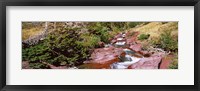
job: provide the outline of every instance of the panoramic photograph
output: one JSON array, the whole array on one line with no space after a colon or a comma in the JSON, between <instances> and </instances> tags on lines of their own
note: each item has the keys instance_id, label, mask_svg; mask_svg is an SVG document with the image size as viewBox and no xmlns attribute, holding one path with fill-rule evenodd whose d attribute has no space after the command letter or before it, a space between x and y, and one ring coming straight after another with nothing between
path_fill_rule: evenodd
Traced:
<instances>
[{"instance_id":1,"label":"panoramic photograph","mask_svg":"<svg viewBox=\"0 0 200 91\"><path fill-rule=\"evenodd\" d=\"M178 22L114 22L99 22L101 21L94 22L76 21L74 22L62 21L56 22L58 21L26 21L21 23L22 41L22 69L134 69L178 69Z\"/></svg>"}]
</instances>

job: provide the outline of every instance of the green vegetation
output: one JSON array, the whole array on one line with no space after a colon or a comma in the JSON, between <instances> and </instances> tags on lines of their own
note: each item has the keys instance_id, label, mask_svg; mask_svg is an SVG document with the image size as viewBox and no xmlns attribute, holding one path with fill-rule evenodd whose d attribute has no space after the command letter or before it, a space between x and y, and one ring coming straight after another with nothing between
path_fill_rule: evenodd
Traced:
<instances>
[{"instance_id":1,"label":"green vegetation","mask_svg":"<svg viewBox=\"0 0 200 91\"><path fill-rule=\"evenodd\" d=\"M30 63L30 68L35 69L48 69L50 68L46 65L41 63Z\"/></svg>"},{"instance_id":2,"label":"green vegetation","mask_svg":"<svg viewBox=\"0 0 200 91\"><path fill-rule=\"evenodd\" d=\"M90 33L96 35L98 35L99 36L101 41L107 43L109 42L109 38L112 36L109 35L109 31L112 31L107 27L105 27L100 24L97 23L96 26L90 26L89 30L90 28Z\"/></svg>"},{"instance_id":3,"label":"green vegetation","mask_svg":"<svg viewBox=\"0 0 200 91\"><path fill-rule=\"evenodd\" d=\"M101 44L108 44L117 34L122 33L126 33L128 38L130 38L134 35L141 34L136 37L143 45L141 46L147 50L150 46L155 47L161 48L168 52L178 53L178 31L177 33L178 28L177 23L171 23L165 22L165 23L133 22L87 22L84 27L69 27L65 25L67 23L63 22L49 23L47 27L45 26L45 22L22 22L22 39L25 40L37 35L44 31L45 29L49 29L47 34L44 39L40 40L38 44L32 45L23 45L22 52L22 61L29 61L29 67L35 69L46 69L50 68L48 64L55 66L63 66L72 67L76 66L77 67L85 61L89 59L94 49L102 47ZM171 64L170 64L169 68L174 69L178 69L178 58L175 58Z\"/></svg>"},{"instance_id":4,"label":"green vegetation","mask_svg":"<svg viewBox=\"0 0 200 91\"><path fill-rule=\"evenodd\" d=\"M151 41L152 46L157 47L159 47L165 50L165 51L178 52L178 38L174 38L171 33L170 31L164 31L160 36L159 38L155 40L151 40L150 43Z\"/></svg>"},{"instance_id":5,"label":"green vegetation","mask_svg":"<svg viewBox=\"0 0 200 91\"><path fill-rule=\"evenodd\" d=\"M175 39L171 36L171 32L166 31L162 34L161 35L160 41L161 43L161 48L162 48L168 51L177 51L178 49L178 40Z\"/></svg>"},{"instance_id":6,"label":"green vegetation","mask_svg":"<svg viewBox=\"0 0 200 91\"><path fill-rule=\"evenodd\" d=\"M123 22L99 22L95 23L97 22L94 22L90 23L87 27L89 30L90 34L92 34L96 36L99 36L100 40L101 41L105 43L109 43L109 42L112 37L120 32L121 32L126 29L128 28L127 23Z\"/></svg>"},{"instance_id":7,"label":"green vegetation","mask_svg":"<svg viewBox=\"0 0 200 91\"><path fill-rule=\"evenodd\" d=\"M145 40L149 38L150 36L150 34L141 34L140 36L139 34L138 40Z\"/></svg>"},{"instance_id":8,"label":"green vegetation","mask_svg":"<svg viewBox=\"0 0 200 91\"><path fill-rule=\"evenodd\" d=\"M46 61L51 58L50 53L50 51L46 45L42 45L45 43L42 43L34 46L29 47L31 48L23 48L22 51L22 58L25 62L25 60L29 61L30 65L30 68L38 69L41 68L48 68L47 66L39 62L44 61Z\"/></svg>"},{"instance_id":9,"label":"green vegetation","mask_svg":"<svg viewBox=\"0 0 200 91\"><path fill-rule=\"evenodd\" d=\"M170 69L178 69L178 54L176 52L175 56L172 61L170 65L169 66Z\"/></svg>"},{"instance_id":10,"label":"green vegetation","mask_svg":"<svg viewBox=\"0 0 200 91\"><path fill-rule=\"evenodd\" d=\"M77 65L82 63L83 61L88 59L91 54L91 52L94 48L98 48L99 46L99 42L109 43L111 38L123 30L127 28L128 28L127 23L123 22L91 22L85 27L89 30L83 32L81 28L69 28L71 27L65 28L61 26L66 23L60 23L58 22L56 27L56 31L49 33L47 37L43 40L39 42L40 43L35 45L24 47L23 48L22 53L23 61L29 61L30 67L35 69L42 68L47 68L49 67L45 64L43 62L54 65L55 66L65 65L69 67ZM44 26L46 24L42 23L32 23L28 22L26 23L22 23L23 33L23 40L35 35L39 33L41 30L44 31L41 26L43 25ZM49 25L53 26L53 24L51 23L47 25ZM37 26L39 27L34 27Z\"/></svg>"},{"instance_id":11,"label":"green vegetation","mask_svg":"<svg viewBox=\"0 0 200 91\"><path fill-rule=\"evenodd\" d=\"M30 62L30 64L34 63L33 64L35 65L30 65L34 68L42 67L44 68L42 64L41 66L41 62L46 62L55 65L55 66L64 65L72 66L79 63L84 60L89 56L89 48L87 48L91 46L85 47L81 41L82 39L80 38L78 32L75 30L71 29L67 29L65 30L59 31L51 34L43 41L37 45L32 46L28 48L23 48L23 60L26 60ZM39 64L40 62L40 66ZM64 64L65 63L67 64Z\"/></svg>"},{"instance_id":12,"label":"green vegetation","mask_svg":"<svg viewBox=\"0 0 200 91\"><path fill-rule=\"evenodd\" d=\"M172 69L178 69L178 61L174 61L170 64L169 68Z\"/></svg>"},{"instance_id":13,"label":"green vegetation","mask_svg":"<svg viewBox=\"0 0 200 91\"><path fill-rule=\"evenodd\" d=\"M138 25L142 24L144 22L129 22L128 25L130 28L133 28L137 26Z\"/></svg>"},{"instance_id":14,"label":"green vegetation","mask_svg":"<svg viewBox=\"0 0 200 91\"><path fill-rule=\"evenodd\" d=\"M85 47L94 48L94 47L98 47L98 41L99 43L101 39L99 38L101 37L96 36L93 34L85 33L87 34L83 34L79 37L83 40L78 42Z\"/></svg>"},{"instance_id":15,"label":"green vegetation","mask_svg":"<svg viewBox=\"0 0 200 91\"><path fill-rule=\"evenodd\" d=\"M48 36L46 41L45 41L47 45L49 50L54 54L52 59L51 60L54 65L59 65L64 61L70 66L75 65L77 63L81 62L81 61L86 59L89 55L88 56L89 50L89 48L84 46L81 42L80 44L80 41L83 40L79 37L80 35L78 31L79 30L73 29L62 29L64 30L53 33Z\"/></svg>"},{"instance_id":16,"label":"green vegetation","mask_svg":"<svg viewBox=\"0 0 200 91\"><path fill-rule=\"evenodd\" d=\"M142 49L145 50L151 50L150 46L151 47L155 48L159 48L167 52L169 52L176 56L173 59L173 60L169 66L170 69L177 69L178 67L178 57L176 57L178 54L178 22L153 22L149 23L141 24L143 25L136 28L133 28L128 31L133 32L138 32L141 34L138 36L138 40L147 40L145 41L140 41L143 47ZM147 34L151 34L150 35L148 38Z\"/></svg>"}]
</instances>

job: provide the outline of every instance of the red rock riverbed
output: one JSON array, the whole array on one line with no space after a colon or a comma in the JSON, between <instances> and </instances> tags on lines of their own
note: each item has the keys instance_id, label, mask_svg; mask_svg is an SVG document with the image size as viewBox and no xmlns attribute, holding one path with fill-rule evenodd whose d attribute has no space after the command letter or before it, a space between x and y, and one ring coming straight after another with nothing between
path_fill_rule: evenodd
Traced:
<instances>
[{"instance_id":1,"label":"red rock riverbed","mask_svg":"<svg viewBox=\"0 0 200 91\"><path fill-rule=\"evenodd\" d=\"M91 55L90 59L84 62L84 64L79 67L81 68L96 69L109 69L111 68L110 65L116 62L120 62L120 61L118 57L124 53L123 49L126 48L138 53L144 56L148 54L150 56L143 58L137 62L132 64L127 68L130 69L159 69L160 65L161 64L162 64L162 69L166 69L168 66L170 64L165 62L167 61L163 61L166 63L161 63L165 53L161 52L154 53L150 53L146 51L142 50L142 45L138 43L137 42L137 37L139 33L138 32L136 33L130 37L126 37L128 35L129 36L129 33L124 34L126 35L123 39L126 43L126 46L124 47L116 47L113 45L110 46L105 48L99 48L95 49ZM118 38L122 38L122 33L117 35L111 40L111 44L115 44L116 43Z\"/></svg>"}]
</instances>

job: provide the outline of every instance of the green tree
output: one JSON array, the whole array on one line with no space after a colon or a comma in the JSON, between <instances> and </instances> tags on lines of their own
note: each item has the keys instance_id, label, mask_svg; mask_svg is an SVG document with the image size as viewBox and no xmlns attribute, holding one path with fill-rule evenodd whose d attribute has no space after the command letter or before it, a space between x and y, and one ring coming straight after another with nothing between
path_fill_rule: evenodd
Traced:
<instances>
[{"instance_id":1,"label":"green tree","mask_svg":"<svg viewBox=\"0 0 200 91\"><path fill-rule=\"evenodd\" d=\"M81 38L79 38L80 34L79 35L78 30L72 29L62 29L64 30L57 31L50 34L48 36L46 39L37 45L32 46L28 48L24 48L23 51L23 60L25 60L29 61L32 67L32 68L36 68L40 67L44 68L46 66L40 65L43 63L41 62L46 62L52 64L56 66L63 65L73 66L82 62L82 61L87 59L89 55L89 49L88 47L84 47L84 44L83 46L81 42L80 44Z\"/></svg>"}]
</instances>

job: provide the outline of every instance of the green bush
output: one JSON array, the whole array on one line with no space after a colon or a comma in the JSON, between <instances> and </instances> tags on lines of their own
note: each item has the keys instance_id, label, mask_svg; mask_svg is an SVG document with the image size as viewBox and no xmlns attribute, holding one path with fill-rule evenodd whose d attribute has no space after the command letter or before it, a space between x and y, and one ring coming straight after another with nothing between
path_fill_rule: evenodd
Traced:
<instances>
[{"instance_id":1,"label":"green bush","mask_svg":"<svg viewBox=\"0 0 200 91\"><path fill-rule=\"evenodd\" d=\"M41 63L30 63L29 66L30 64L30 68L35 69L48 69L51 68L46 65Z\"/></svg>"},{"instance_id":2,"label":"green bush","mask_svg":"<svg viewBox=\"0 0 200 91\"><path fill-rule=\"evenodd\" d=\"M87 27L89 30L90 34L94 34L95 36L99 36L100 40L101 41L107 43L109 43L109 39L110 39L115 35L112 35L120 32L128 28L128 23L126 22L90 22Z\"/></svg>"},{"instance_id":3,"label":"green bush","mask_svg":"<svg viewBox=\"0 0 200 91\"><path fill-rule=\"evenodd\" d=\"M169 31L165 31L165 32L161 34L160 40L161 44L160 42L161 48L162 48L168 51L178 51L178 40L174 39L171 35L171 32Z\"/></svg>"},{"instance_id":4,"label":"green bush","mask_svg":"<svg viewBox=\"0 0 200 91\"><path fill-rule=\"evenodd\" d=\"M101 38L93 34L83 34L79 37L83 40L82 41L80 41L81 45L83 45L85 47L93 48L98 46L98 41L99 43L101 39L99 39Z\"/></svg>"},{"instance_id":5,"label":"green bush","mask_svg":"<svg viewBox=\"0 0 200 91\"><path fill-rule=\"evenodd\" d=\"M172 54L174 55L171 63L170 64L168 68L171 69L178 69L178 52L176 52Z\"/></svg>"},{"instance_id":6,"label":"green bush","mask_svg":"<svg viewBox=\"0 0 200 91\"><path fill-rule=\"evenodd\" d=\"M142 24L142 22L129 22L128 25L130 28L133 28L137 26L138 25Z\"/></svg>"},{"instance_id":7,"label":"green bush","mask_svg":"<svg viewBox=\"0 0 200 91\"><path fill-rule=\"evenodd\" d=\"M150 34L141 34L140 36L139 34L138 40L145 40L149 38L150 36Z\"/></svg>"},{"instance_id":8,"label":"green bush","mask_svg":"<svg viewBox=\"0 0 200 91\"><path fill-rule=\"evenodd\" d=\"M28 48L23 48L22 51L22 59L25 60L26 60L33 63L38 62L40 62L42 60L46 60L50 59L50 51L46 45L43 44L45 43L40 43L40 44L33 46L32 46Z\"/></svg>"},{"instance_id":9,"label":"green bush","mask_svg":"<svg viewBox=\"0 0 200 91\"><path fill-rule=\"evenodd\" d=\"M103 42L108 43L111 36L109 33L109 31L111 31L109 27L104 27L106 26L102 25L102 23L96 23L94 24L91 26L92 25L88 26L88 28L90 33L96 35L94 36L99 36L100 40Z\"/></svg>"},{"instance_id":10,"label":"green bush","mask_svg":"<svg viewBox=\"0 0 200 91\"><path fill-rule=\"evenodd\" d=\"M77 30L70 29L66 29L66 30L57 31L57 32L50 34L48 36L45 40L38 44L30 47L28 48L23 48L22 52L23 60L25 60L29 61L30 64L32 64L31 68L37 68L39 67L44 68L44 64L41 63L41 61L48 62L46 63L52 64L56 66L63 65L63 63L65 63L69 66L73 66L82 62L82 61L87 59L89 55L89 47L85 47L82 43L79 43L83 40L79 37L80 35L77 31Z\"/></svg>"},{"instance_id":11,"label":"green bush","mask_svg":"<svg viewBox=\"0 0 200 91\"><path fill-rule=\"evenodd\" d=\"M178 61L173 61L169 66L170 69L178 69Z\"/></svg>"},{"instance_id":12,"label":"green bush","mask_svg":"<svg viewBox=\"0 0 200 91\"><path fill-rule=\"evenodd\" d=\"M65 29L67 30L63 30L50 35L49 36L46 41L46 43L48 47L54 55L54 59L50 60L55 64L60 64L63 62L61 61L66 61L67 64L71 65L75 65L77 63L81 62L86 59L89 55L89 47L85 47L82 43L79 43L84 40L79 37L80 35L78 31L79 30L71 29Z\"/></svg>"},{"instance_id":13,"label":"green bush","mask_svg":"<svg viewBox=\"0 0 200 91\"><path fill-rule=\"evenodd\" d=\"M170 63L169 68L172 69L178 69L178 54L176 54L175 57L174 57L172 62Z\"/></svg>"}]
</instances>

